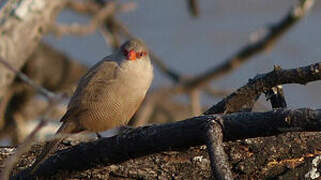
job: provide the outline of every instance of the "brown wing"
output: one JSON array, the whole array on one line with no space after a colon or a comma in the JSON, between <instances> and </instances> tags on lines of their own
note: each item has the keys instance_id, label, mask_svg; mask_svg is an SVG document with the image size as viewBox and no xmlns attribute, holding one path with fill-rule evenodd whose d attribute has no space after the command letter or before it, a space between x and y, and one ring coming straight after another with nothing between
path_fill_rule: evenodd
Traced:
<instances>
[{"instance_id":1,"label":"brown wing","mask_svg":"<svg viewBox=\"0 0 321 180\"><path fill-rule=\"evenodd\" d=\"M103 89L107 88L113 82L116 77L116 73L119 67L117 63L113 61L102 60L91 68L80 80L78 84L77 88L72 97L68 105L68 110L65 116L71 113L72 114L79 111L86 111L88 103L98 101L102 93ZM67 117L61 119L61 121L66 121Z\"/></svg>"}]
</instances>

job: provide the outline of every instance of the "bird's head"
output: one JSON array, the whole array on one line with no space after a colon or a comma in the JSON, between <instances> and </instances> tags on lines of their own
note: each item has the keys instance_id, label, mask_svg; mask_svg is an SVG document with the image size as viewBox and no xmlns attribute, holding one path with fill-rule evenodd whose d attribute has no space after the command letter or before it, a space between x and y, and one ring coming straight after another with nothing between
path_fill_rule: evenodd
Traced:
<instances>
[{"instance_id":1,"label":"bird's head","mask_svg":"<svg viewBox=\"0 0 321 180\"><path fill-rule=\"evenodd\" d=\"M133 39L124 43L120 48L120 52L125 59L129 61L137 61L142 60L147 58L145 57L149 57L148 49L142 41L138 39Z\"/></svg>"}]
</instances>

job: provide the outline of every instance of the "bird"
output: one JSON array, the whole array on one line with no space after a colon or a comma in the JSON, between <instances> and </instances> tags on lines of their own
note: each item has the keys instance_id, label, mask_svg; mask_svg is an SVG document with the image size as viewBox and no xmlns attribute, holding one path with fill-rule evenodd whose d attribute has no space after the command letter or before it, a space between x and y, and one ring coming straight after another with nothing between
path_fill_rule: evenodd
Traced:
<instances>
[{"instance_id":1,"label":"bird","mask_svg":"<svg viewBox=\"0 0 321 180\"><path fill-rule=\"evenodd\" d=\"M126 126L129 121L140 106L151 84L153 77L153 67L149 55L148 49L142 40L138 39L131 39L122 44L121 47L112 54L106 57L90 68L86 74L79 80L78 85L68 104L66 113L61 119L62 124L56 133L56 138L46 143L42 151L31 168L32 175L37 170L45 159L58 145L62 141L66 135L87 131L96 133L108 130L114 128Z\"/></svg>"}]
</instances>

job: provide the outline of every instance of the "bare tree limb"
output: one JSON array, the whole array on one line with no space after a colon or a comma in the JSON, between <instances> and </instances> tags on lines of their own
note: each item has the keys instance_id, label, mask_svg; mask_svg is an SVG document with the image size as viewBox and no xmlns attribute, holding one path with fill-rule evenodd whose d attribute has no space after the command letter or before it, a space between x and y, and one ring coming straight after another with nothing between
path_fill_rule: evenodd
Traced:
<instances>
[{"instance_id":1,"label":"bare tree limb","mask_svg":"<svg viewBox=\"0 0 321 180\"><path fill-rule=\"evenodd\" d=\"M29 57L36 47L43 34L47 32L49 26L54 18L64 5L65 1L38 0L32 1L15 1L9 0L0 12L0 32L1 36L0 41L0 56L1 58L9 61L14 68L19 70L24 64L27 58ZM0 68L0 90L0 100L3 98L5 91L14 79L15 75L11 70L1 65Z\"/></svg>"},{"instance_id":2,"label":"bare tree limb","mask_svg":"<svg viewBox=\"0 0 321 180\"><path fill-rule=\"evenodd\" d=\"M127 12L132 10L136 8L135 3L131 3L131 2L118 5L114 2L110 1L106 3L102 4L103 6L100 5L91 1L79 2L70 0L68 1L67 2L66 7L70 7L69 8L81 13L93 14L93 16L89 24L85 25L77 24L79 23L74 23L70 25L54 24L51 28L51 32L55 34L56 36L69 35L77 35L82 36L90 34L94 32L106 22L106 19L109 19L109 17L114 15L117 12Z\"/></svg>"},{"instance_id":3,"label":"bare tree limb","mask_svg":"<svg viewBox=\"0 0 321 180\"><path fill-rule=\"evenodd\" d=\"M257 75L254 79L250 79L248 83L227 97L222 100L218 103L207 110L204 114L211 114L226 113L237 112L246 107L249 108L253 107L255 101L255 97L257 97L262 93L269 90L273 87L283 84L297 83L302 84L306 84L312 81L321 80L321 62L302 67L291 69L286 69L284 70L279 67L275 66L276 68L272 71L268 73L264 74Z\"/></svg>"},{"instance_id":4,"label":"bare tree limb","mask_svg":"<svg viewBox=\"0 0 321 180\"><path fill-rule=\"evenodd\" d=\"M205 137L206 137L206 143L211 163L212 175L216 178L214 179L225 180L232 180L233 178L232 171L231 173L231 168L228 162L227 156L224 150L223 145L223 133L221 125L216 121L214 119L213 121L208 123L208 128L207 128Z\"/></svg>"},{"instance_id":5,"label":"bare tree limb","mask_svg":"<svg viewBox=\"0 0 321 180\"><path fill-rule=\"evenodd\" d=\"M200 13L199 6L199 1L197 0L186 0L187 2L188 9L191 16L194 17L198 17Z\"/></svg>"},{"instance_id":6,"label":"bare tree limb","mask_svg":"<svg viewBox=\"0 0 321 180\"><path fill-rule=\"evenodd\" d=\"M321 110L315 110L304 108L302 109L280 109L263 113L251 112L236 113L225 115L210 115L197 117L178 122L159 125L151 125L127 131L126 133L108 138L103 138L97 141L77 145L69 149L60 151L45 161L37 171L35 175L40 178L57 175L57 172L70 171L79 171L103 165L105 166L126 161L130 159L148 155L152 153L170 150L181 150L190 147L205 144L204 131L209 124L216 120L221 120L223 135L223 140L226 141L249 138L258 137L272 136L288 132L295 132L321 131ZM19 178L29 178L28 170L19 173L12 179Z\"/></svg>"},{"instance_id":7,"label":"bare tree limb","mask_svg":"<svg viewBox=\"0 0 321 180\"><path fill-rule=\"evenodd\" d=\"M265 35L259 38L256 38L255 41L246 46L242 48L234 55L226 60L221 64L217 65L210 69L191 79L186 81L179 87L177 87L178 91L186 91L199 88L204 86L208 84L211 80L219 78L235 69L245 62L251 57L259 53L268 49L272 48L275 43L292 27L301 19L304 17L304 16L311 8L313 6L314 0L304 0L299 3L296 7L292 8L286 16L279 22L273 25L269 26Z\"/></svg>"},{"instance_id":8,"label":"bare tree limb","mask_svg":"<svg viewBox=\"0 0 321 180\"><path fill-rule=\"evenodd\" d=\"M28 76L12 67L10 64L0 57L0 63L2 64L11 71L15 73L17 77L18 77L23 81L29 85L33 88L37 90L40 94L48 98L48 99L52 99L56 96L55 93L52 92L42 87L30 79L29 78Z\"/></svg>"},{"instance_id":9,"label":"bare tree limb","mask_svg":"<svg viewBox=\"0 0 321 180\"><path fill-rule=\"evenodd\" d=\"M88 25L80 25L75 23L71 25L66 25L56 24L51 27L51 32L55 34L56 36L60 36L69 34L80 35L85 35L93 33L95 30L103 24L104 20L113 14L115 13L116 7L114 2L108 2L110 3L106 3L104 7L103 7L97 12L95 14Z\"/></svg>"},{"instance_id":10,"label":"bare tree limb","mask_svg":"<svg viewBox=\"0 0 321 180\"><path fill-rule=\"evenodd\" d=\"M201 111L200 96L200 92L199 90L195 90L191 92L190 93L189 97L190 97L191 108L193 115L194 116L198 116L200 115L202 110Z\"/></svg>"},{"instance_id":11,"label":"bare tree limb","mask_svg":"<svg viewBox=\"0 0 321 180\"><path fill-rule=\"evenodd\" d=\"M98 12L102 7L105 3L99 3L92 1L83 1L67 0L66 7L79 13L88 14L94 14ZM127 3L117 4L117 7L118 11L123 12L127 12L132 11L138 7L135 6L137 6L135 2L125 2Z\"/></svg>"}]
</instances>

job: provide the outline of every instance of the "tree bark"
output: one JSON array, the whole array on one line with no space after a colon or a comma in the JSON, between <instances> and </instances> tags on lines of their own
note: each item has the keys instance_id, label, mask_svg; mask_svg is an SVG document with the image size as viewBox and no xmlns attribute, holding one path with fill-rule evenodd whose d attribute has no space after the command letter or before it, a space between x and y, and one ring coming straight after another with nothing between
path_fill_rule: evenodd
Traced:
<instances>
[{"instance_id":1,"label":"tree bark","mask_svg":"<svg viewBox=\"0 0 321 180\"><path fill-rule=\"evenodd\" d=\"M146 126L131 130L123 134L109 138L105 138L95 141L77 145L71 148L57 152L56 155L52 156L43 163L37 171L35 175L39 178L47 178L53 176L57 177L62 176L69 177L70 173L75 173L104 166L107 167L114 164L123 163L127 161L135 161L134 159L139 159L147 155L169 151L176 150L184 152L189 148L205 144L204 132L213 120L221 124L224 137L224 141L233 141L256 137L275 136L286 132L301 131L321 131L321 110L303 109L296 109L292 110L282 109L272 111L263 113L254 113L248 112L229 114L230 115L203 116L168 124ZM18 178L35 178L31 176L29 176L28 169L18 173L14 173L13 179ZM301 148L307 148L300 143L301 139L292 139L280 147L288 146L291 150L291 144L299 143ZM274 150L279 144L277 142L270 142L274 149L265 149L265 151L272 151L278 154L282 154L290 151L281 151L279 152ZM317 153L313 155L307 155L302 152L298 153L289 153L286 157L294 156L307 157L311 156L315 157ZM260 144L266 139L259 139L257 140L244 140L255 146L256 142ZM319 147L317 143L308 151L311 153L318 150ZM319 133L314 133L315 137L310 140L320 139ZM248 153L253 156L252 150L247 149ZM242 158L242 156L238 156L235 158ZM256 167L255 162L252 168ZM306 143L311 143L309 139ZM265 148L264 143L261 148ZM28 164L32 161L30 158ZM262 176L261 173L256 176ZM233 152L230 156L234 156ZM243 171L246 167L242 167ZM230 150L225 151L230 153ZM259 154L263 152L258 151ZM272 152L265 152L270 154Z\"/></svg>"},{"instance_id":2,"label":"tree bark","mask_svg":"<svg viewBox=\"0 0 321 180\"><path fill-rule=\"evenodd\" d=\"M15 1L11 0L1 9L0 14L0 57L10 63L15 69L19 69L23 66L27 59L32 53L34 51L43 35L49 30L51 24L55 19L57 14L64 5L65 1L63 0L56 1L48 0L43 0L25 1L21 0ZM2 65L0 65L0 104L10 84L14 81L15 74Z\"/></svg>"}]
</instances>

